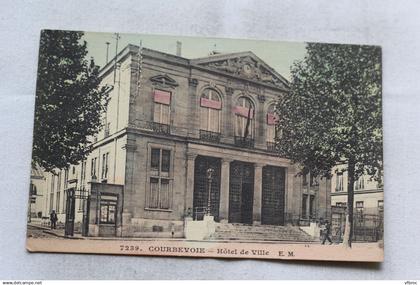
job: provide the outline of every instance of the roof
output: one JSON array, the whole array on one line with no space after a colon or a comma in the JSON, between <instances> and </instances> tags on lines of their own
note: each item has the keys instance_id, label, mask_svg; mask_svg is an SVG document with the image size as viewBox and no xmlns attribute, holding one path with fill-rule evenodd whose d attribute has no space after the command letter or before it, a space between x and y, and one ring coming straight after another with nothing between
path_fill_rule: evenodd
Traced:
<instances>
[{"instance_id":1,"label":"roof","mask_svg":"<svg viewBox=\"0 0 420 285\"><path fill-rule=\"evenodd\" d=\"M220 53L199 58L191 59L147 48L142 48L141 51L143 58L154 58L175 64L187 67L194 67L221 74L247 80L257 84L262 84L271 87L278 88L285 91L289 89L289 81L281 75L279 73L251 51L238 52L232 53ZM130 54L139 54L139 46L129 44L115 56L120 61ZM112 69L115 61L115 57L103 67L100 73L103 75Z\"/></svg>"}]
</instances>

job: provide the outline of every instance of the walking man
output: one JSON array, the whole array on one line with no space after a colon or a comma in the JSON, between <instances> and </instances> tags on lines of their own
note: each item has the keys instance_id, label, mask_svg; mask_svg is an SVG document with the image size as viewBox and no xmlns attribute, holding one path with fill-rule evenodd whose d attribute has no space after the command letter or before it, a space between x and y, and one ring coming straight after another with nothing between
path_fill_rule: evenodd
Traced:
<instances>
[{"instance_id":1,"label":"walking man","mask_svg":"<svg viewBox=\"0 0 420 285\"><path fill-rule=\"evenodd\" d=\"M330 237L331 233L331 226L328 220L326 220L325 224L324 237L322 243L324 245L326 240L328 240L331 246L332 242L332 241Z\"/></svg>"},{"instance_id":2,"label":"walking man","mask_svg":"<svg viewBox=\"0 0 420 285\"><path fill-rule=\"evenodd\" d=\"M51 214L50 215L51 229L56 229L56 223L58 219L57 215L55 211L56 210L52 210Z\"/></svg>"}]
</instances>

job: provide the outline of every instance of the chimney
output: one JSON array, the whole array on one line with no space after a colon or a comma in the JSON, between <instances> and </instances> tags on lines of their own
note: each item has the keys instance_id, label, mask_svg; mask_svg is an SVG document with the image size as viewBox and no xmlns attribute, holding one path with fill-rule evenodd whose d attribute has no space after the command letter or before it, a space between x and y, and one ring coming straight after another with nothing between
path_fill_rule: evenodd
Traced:
<instances>
[{"instance_id":1,"label":"chimney","mask_svg":"<svg viewBox=\"0 0 420 285\"><path fill-rule=\"evenodd\" d=\"M176 43L176 54L177 56L181 56L181 54L182 42L178 41Z\"/></svg>"}]
</instances>

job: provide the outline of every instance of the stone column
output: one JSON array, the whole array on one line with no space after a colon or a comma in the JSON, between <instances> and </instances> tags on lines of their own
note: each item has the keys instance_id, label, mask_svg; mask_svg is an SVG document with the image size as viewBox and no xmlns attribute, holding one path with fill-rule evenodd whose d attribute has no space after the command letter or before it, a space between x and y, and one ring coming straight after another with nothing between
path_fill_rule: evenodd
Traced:
<instances>
[{"instance_id":1,"label":"stone column","mask_svg":"<svg viewBox=\"0 0 420 285\"><path fill-rule=\"evenodd\" d=\"M255 145L257 148L266 149L266 120L265 122L266 115L264 111L265 97L264 95L258 95L258 108L256 111L256 118L255 116L256 124L255 126L256 128Z\"/></svg>"},{"instance_id":2,"label":"stone column","mask_svg":"<svg viewBox=\"0 0 420 285\"><path fill-rule=\"evenodd\" d=\"M224 158L222 159L221 172L221 177L220 198L219 219L221 222L225 222L225 224L228 220L229 210L229 186L230 168L230 164L233 160L234 159Z\"/></svg>"},{"instance_id":3,"label":"stone column","mask_svg":"<svg viewBox=\"0 0 420 285\"><path fill-rule=\"evenodd\" d=\"M194 180L195 160L198 154L192 153L188 153L187 156L187 178L186 183L187 183L186 187L185 200L185 210L187 213L189 210L192 216L193 210L194 186Z\"/></svg>"},{"instance_id":4,"label":"stone column","mask_svg":"<svg viewBox=\"0 0 420 285\"><path fill-rule=\"evenodd\" d=\"M226 95L224 99L224 104L222 112L222 123L221 127L222 137L222 142L226 143L231 144L234 142L234 115L232 111L233 106L232 103L232 96L234 92L234 89L230 87L226 87Z\"/></svg>"},{"instance_id":5,"label":"stone column","mask_svg":"<svg viewBox=\"0 0 420 285\"><path fill-rule=\"evenodd\" d=\"M197 96L198 96L197 92L198 80L194 78L189 78L188 99L188 110L189 110L188 114L186 114L188 118L188 123L190 127L188 131L188 137L198 138L199 136L200 121L199 116L200 116L199 111L199 104L197 104Z\"/></svg>"},{"instance_id":6,"label":"stone column","mask_svg":"<svg viewBox=\"0 0 420 285\"><path fill-rule=\"evenodd\" d=\"M255 164L254 183L254 189L253 210L253 224L261 224L261 220L262 200L262 170L263 164Z\"/></svg>"},{"instance_id":7,"label":"stone column","mask_svg":"<svg viewBox=\"0 0 420 285\"><path fill-rule=\"evenodd\" d=\"M301 177L295 177L296 169L294 165L291 165L286 168L286 176L285 199L285 207L287 215L286 218L286 223L297 222L301 212L302 198L303 193Z\"/></svg>"},{"instance_id":8,"label":"stone column","mask_svg":"<svg viewBox=\"0 0 420 285\"><path fill-rule=\"evenodd\" d=\"M133 216L136 205L133 202L135 193L133 180L135 167L136 159L135 159L137 146L136 143L136 139L134 135L129 134L127 137L127 143L122 147L126 152L126 157L125 168L126 166L125 176L124 195L122 219L121 224L122 222L121 235L124 236L130 236L132 233L130 228L131 220Z\"/></svg>"}]
</instances>

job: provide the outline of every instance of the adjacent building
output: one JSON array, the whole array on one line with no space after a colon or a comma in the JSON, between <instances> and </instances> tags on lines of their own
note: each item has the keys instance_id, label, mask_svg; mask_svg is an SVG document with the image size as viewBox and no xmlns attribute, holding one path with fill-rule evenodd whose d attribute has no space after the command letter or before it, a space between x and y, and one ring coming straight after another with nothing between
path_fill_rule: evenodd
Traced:
<instances>
[{"instance_id":1,"label":"adjacent building","mask_svg":"<svg viewBox=\"0 0 420 285\"><path fill-rule=\"evenodd\" d=\"M44 205L45 193L46 190L44 173L41 168L35 166L31 168L30 185L29 193L28 210L28 220L31 221L35 219L41 219L46 214Z\"/></svg>"},{"instance_id":2,"label":"adjacent building","mask_svg":"<svg viewBox=\"0 0 420 285\"><path fill-rule=\"evenodd\" d=\"M287 159L276 155L274 140L276 133L275 103L279 97L288 95L288 81L253 53L247 52L224 54L213 54L199 59L189 59L149 49L129 45L101 70L102 85L107 86L110 97L107 103L107 111L103 118L103 130L92 140L93 150L86 160L77 165L48 176L46 181L48 192L45 202L48 212L54 209L58 212L60 221L64 222L68 207L75 211L76 220L89 225L87 235L134 237L183 236L184 218L202 219L204 214L209 213L220 223L260 224L279 225L294 224L327 218L330 214L330 179L298 175L299 169ZM75 198L75 203L66 202L69 189L78 189L70 195Z\"/></svg>"},{"instance_id":3,"label":"adjacent building","mask_svg":"<svg viewBox=\"0 0 420 285\"><path fill-rule=\"evenodd\" d=\"M372 179L369 175L363 175L354 183L354 225L355 240L359 240L376 241L383 238L384 195L383 190L383 183ZM332 172L331 185L331 205L332 211L333 233L339 239L343 235L345 219L345 215L347 207L348 174L345 165L341 165L334 168Z\"/></svg>"}]
</instances>

